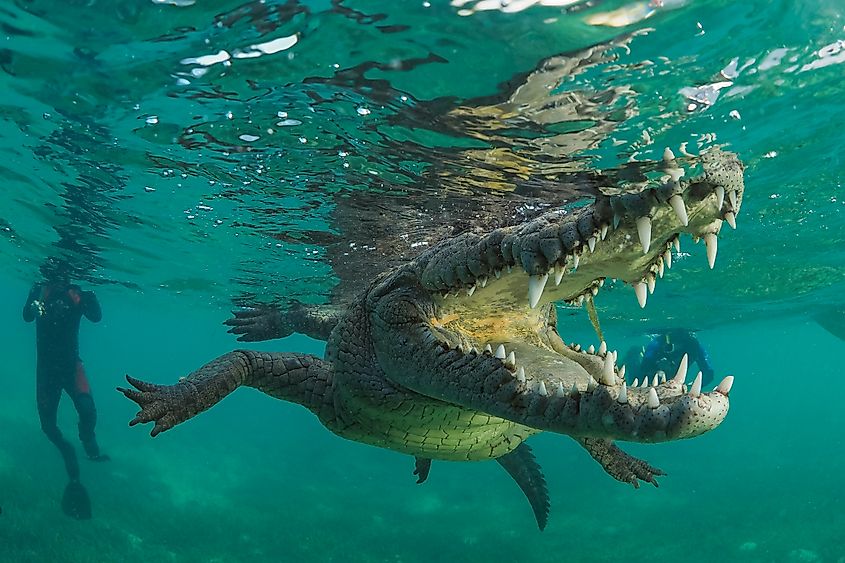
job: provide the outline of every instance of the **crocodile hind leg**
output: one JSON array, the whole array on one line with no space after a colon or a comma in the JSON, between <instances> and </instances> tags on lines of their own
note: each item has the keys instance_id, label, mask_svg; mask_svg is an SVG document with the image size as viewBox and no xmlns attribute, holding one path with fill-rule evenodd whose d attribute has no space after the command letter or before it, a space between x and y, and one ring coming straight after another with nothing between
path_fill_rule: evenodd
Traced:
<instances>
[{"instance_id":1,"label":"crocodile hind leg","mask_svg":"<svg viewBox=\"0 0 845 563\"><path fill-rule=\"evenodd\" d=\"M663 471L647 463L628 454L619 448L612 441L605 439L583 438L577 440L610 476L622 482L629 483L638 489L640 480L650 483L656 487L660 486L654 477L666 475Z\"/></svg>"},{"instance_id":2,"label":"crocodile hind leg","mask_svg":"<svg viewBox=\"0 0 845 563\"><path fill-rule=\"evenodd\" d=\"M158 385L144 382L126 375L127 380L135 389L118 388L125 396L138 404L142 408L129 424L155 422L150 435L155 436L210 408L240 386L254 387L276 398L300 404L312 411L324 422L333 418L332 369L322 360L314 356L295 353L274 353L240 350L228 353L211 361L173 385Z\"/></svg>"}]
</instances>

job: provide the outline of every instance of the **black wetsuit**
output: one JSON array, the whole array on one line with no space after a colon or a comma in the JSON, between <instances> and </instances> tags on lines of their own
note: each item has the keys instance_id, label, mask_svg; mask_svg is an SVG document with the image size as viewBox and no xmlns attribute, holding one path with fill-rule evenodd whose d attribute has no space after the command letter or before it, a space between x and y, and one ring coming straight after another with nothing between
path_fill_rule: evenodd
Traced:
<instances>
[{"instance_id":1,"label":"black wetsuit","mask_svg":"<svg viewBox=\"0 0 845 563\"><path fill-rule=\"evenodd\" d=\"M646 347L643 354L638 377L649 377L657 371L662 370L671 378L674 374L684 354L688 356L689 365L696 364L702 373L703 384L708 384L714 378L714 371L708 354L693 333L683 331L673 331L656 335Z\"/></svg>"},{"instance_id":2,"label":"black wetsuit","mask_svg":"<svg viewBox=\"0 0 845 563\"><path fill-rule=\"evenodd\" d=\"M60 451L64 459L68 475L72 481L79 481L79 467L73 447L62 435L57 425L57 409L63 389L72 400L79 416L79 437L89 458L98 459L100 455L94 432L96 421L96 410L82 363L79 357L78 332L82 315L94 322L100 321L102 316L100 306L93 292L83 291L76 285L64 284L34 284L23 309L23 317L26 322L36 321L37 345L37 377L36 386L37 404L42 430Z\"/></svg>"}]
</instances>

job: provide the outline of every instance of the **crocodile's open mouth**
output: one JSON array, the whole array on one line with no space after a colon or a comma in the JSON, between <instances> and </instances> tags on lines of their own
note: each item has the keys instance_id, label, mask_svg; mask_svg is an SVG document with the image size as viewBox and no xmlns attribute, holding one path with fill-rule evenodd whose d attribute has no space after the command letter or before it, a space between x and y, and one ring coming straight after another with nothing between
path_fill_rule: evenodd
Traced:
<instances>
[{"instance_id":1,"label":"crocodile's open mouth","mask_svg":"<svg viewBox=\"0 0 845 563\"><path fill-rule=\"evenodd\" d=\"M733 228L741 206L744 187L741 163L731 154L714 148L700 157L703 174L690 180L669 148L663 158L664 177L651 188L635 194L598 197L594 205L555 215L545 214L538 219L515 228L499 230L486 237L456 246L454 254L427 263L420 275L424 286L433 297L435 313L429 327L441 345L473 354L488 354L499 358L513 373L513 385L502 387L502 400L552 416L554 409L576 409L601 419L590 422L591 433L597 424L607 428L608 437L641 441L658 441L696 436L718 425L726 415L733 376L725 377L712 392L702 392L700 373L688 386L686 360L682 361L674 377L659 373L627 385L623 366L617 366L617 355L603 341L597 349L565 344L557 332L553 302L564 301L575 305L591 301L609 277L631 285L640 305L645 308L647 297L672 261L671 250L684 232L705 242L711 269L716 260L718 235L725 221Z\"/></svg>"}]
</instances>

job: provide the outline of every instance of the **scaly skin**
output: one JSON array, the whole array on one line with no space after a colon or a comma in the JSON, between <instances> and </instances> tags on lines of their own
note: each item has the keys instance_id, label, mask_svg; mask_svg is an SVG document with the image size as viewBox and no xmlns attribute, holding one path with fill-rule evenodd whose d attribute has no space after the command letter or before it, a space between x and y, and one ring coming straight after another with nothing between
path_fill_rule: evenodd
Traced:
<instances>
[{"instance_id":1,"label":"scaly skin","mask_svg":"<svg viewBox=\"0 0 845 563\"><path fill-rule=\"evenodd\" d=\"M715 260L715 240L724 219L734 222L744 191L741 165L732 154L713 149L701 157L702 177L688 180L668 148L662 164L665 175L657 185L634 195L598 196L594 203L571 212L553 209L523 224L482 234L468 232L435 245L412 261L382 275L339 315L313 307L298 307L290 316L272 312L243 312L227 323L243 339L261 339L299 331L319 337L330 331L325 360L302 354L235 351L210 362L173 386L159 386L127 378L137 390L120 389L142 409L130 424L154 422L153 437L211 407L240 385L255 387L274 397L304 405L316 414L328 429L346 438L416 456L416 473L425 481L431 459L460 461L497 459L529 497L540 527L544 527L549 503L542 474L523 441L534 433L549 431L572 436L616 479L638 486L640 480L654 484L661 471L622 452L613 441L659 442L697 436L718 426L728 412L731 377L709 393L701 392L700 377L687 388L685 364L676 377L629 388L616 365L616 355L603 344L598 351L583 351L579 345L566 346L556 331L555 301L578 303L595 295L605 278L612 277L633 285L643 307L647 289L664 269L668 249L682 232L704 238Z\"/></svg>"}]
</instances>

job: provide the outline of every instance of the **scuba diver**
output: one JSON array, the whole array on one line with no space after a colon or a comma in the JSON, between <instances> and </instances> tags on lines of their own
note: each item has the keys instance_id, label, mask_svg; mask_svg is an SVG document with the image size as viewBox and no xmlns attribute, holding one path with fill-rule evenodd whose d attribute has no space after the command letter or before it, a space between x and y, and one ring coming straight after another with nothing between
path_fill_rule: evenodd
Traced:
<instances>
[{"instance_id":1,"label":"scuba diver","mask_svg":"<svg viewBox=\"0 0 845 563\"><path fill-rule=\"evenodd\" d=\"M57 411L62 392L66 392L73 402L79 417L79 436L88 459L95 461L107 461L108 457L101 453L95 437L96 410L83 365L79 357L78 332L82 315L93 322L99 322L102 316L99 303L93 292L81 290L80 286L69 283L66 266L54 259L49 259L42 268L44 282L32 286L23 309L23 319L27 322L36 321L36 342L37 354L36 387L37 408L43 432L59 450L63 458L69 479L62 501L62 507L65 513L77 519L91 518L91 507L87 492L80 481L80 471L74 448L63 436L57 425Z\"/></svg>"},{"instance_id":2,"label":"scuba diver","mask_svg":"<svg viewBox=\"0 0 845 563\"><path fill-rule=\"evenodd\" d=\"M685 329L669 329L654 334L650 342L643 348L630 350L626 358L626 365L633 369L629 372L633 378L645 378L653 376L656 372L661 371L672 377L677 370L682 358L686 353L690 367L694 362L702 373L702 383L706 384L713 380L714 371L708 354L696 337L693 331Z\"/></svg>"}]
</instances>

